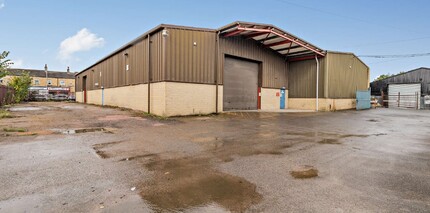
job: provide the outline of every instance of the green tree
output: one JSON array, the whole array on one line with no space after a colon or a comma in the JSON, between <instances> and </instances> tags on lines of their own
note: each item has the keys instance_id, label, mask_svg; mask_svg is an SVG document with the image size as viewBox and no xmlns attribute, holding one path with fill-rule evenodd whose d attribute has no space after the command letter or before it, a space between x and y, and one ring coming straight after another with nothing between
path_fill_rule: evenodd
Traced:
<instances>
[{"instance_id":1,"label":"green tree","mask_svg":"<svg viewBox=\"0 0 430 213\"><path fill-rule=\"evenodd\" d=\"M11 63L12 62L8 59L5 59L8 57L9 53L8 51L3 51L0 55L0 78L2 78L8 74L7 71L7 70L9 67Z\"/></svg>"},{"instance_id":2,"label":"green tree","mask_svg":"<svg viewBox=\"0 0 430 213\"><path fill-rule=\"evenodd\" d=\"M402 71L396 74L388 74L390 73L386 74L383 74L377 77L375 80L376 81L382 80L396 75L400 75L405 73L407 72Z\"/></svg>"},{"instance_id":3,"label":"green tree","mask_svg":"<svg viewBox=\"0 0 430 213\"><path fill-rule=\"evenodd\" d=\"M15 91L14 96L14 100L17 104L18 103L24 100L28 95L28 90L31 84L32 80L28 72L22 72L24 73L20 76L17 76L13 78L12 79L9 83L8 86L12 87Z\"/></svg>"},{"instance_id":4,"label":"green tree","mask_svg":"<svg viewBox=\"0 0 430 213\"><path fill-rule=\"evenodd\" d=\"M385 79L390 77L393 75L387 74L383 74L379 76L375 79L376 81Z\"/></svg>"}]
</instances>

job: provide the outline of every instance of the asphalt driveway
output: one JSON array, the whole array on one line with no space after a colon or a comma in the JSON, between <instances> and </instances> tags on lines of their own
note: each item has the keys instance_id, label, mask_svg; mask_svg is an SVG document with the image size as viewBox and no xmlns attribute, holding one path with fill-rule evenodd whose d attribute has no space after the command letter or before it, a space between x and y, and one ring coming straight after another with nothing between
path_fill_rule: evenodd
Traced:
<instances>
[{"instance_id":1,"label":"asphalt driveway","mask_svg":"<svg viewBox=\"0 0 430 213\"><path fill-rule=\"evenodd\" d=\"M377 109L372 110L310 113L276 113L240 112L217 115L173 118L168 119L151 117L135 111L70 103L28 103L10 107L12 118L0 118L0 212L163 212L174 211L197 212L420 212L430 212L430 115L429 111ZM311 166L318 171L318 176L310 178L294 178L290 172L303 165Z\"/></svg>"}]
</instances>

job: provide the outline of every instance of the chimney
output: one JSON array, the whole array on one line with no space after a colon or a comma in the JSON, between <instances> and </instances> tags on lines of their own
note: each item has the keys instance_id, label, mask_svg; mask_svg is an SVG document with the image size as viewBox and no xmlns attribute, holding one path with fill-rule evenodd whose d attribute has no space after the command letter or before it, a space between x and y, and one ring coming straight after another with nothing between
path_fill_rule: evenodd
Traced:
<instances>
[{"instance_id":1,"label":"chimney","mask_svg":"<svg viewBox=\"0 0 430 213\"><path fill-rule=\"evenodd\" d=\"M68 65L67 67L67 73L71 72L70 71L70 69Z\"/></svg>"}]
</instances>

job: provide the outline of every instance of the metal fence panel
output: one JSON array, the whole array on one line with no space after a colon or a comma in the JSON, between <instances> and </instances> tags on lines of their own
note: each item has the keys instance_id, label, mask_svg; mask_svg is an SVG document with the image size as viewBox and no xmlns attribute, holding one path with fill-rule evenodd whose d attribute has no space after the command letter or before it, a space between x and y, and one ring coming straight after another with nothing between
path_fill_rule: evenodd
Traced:
<instances>
[{"instance_id":1,"label":"metal fence panel","mask_svg":"<svg viewBox=\"0 0 430 213\"><path fill-rule=\"evenodd\" d=\"M388 96L386 102L388 102L388 107L391 108L413 108L418 109L420 108L421 86L420 84L390 84L388 87Z\"/></svg>"}]
</instances>

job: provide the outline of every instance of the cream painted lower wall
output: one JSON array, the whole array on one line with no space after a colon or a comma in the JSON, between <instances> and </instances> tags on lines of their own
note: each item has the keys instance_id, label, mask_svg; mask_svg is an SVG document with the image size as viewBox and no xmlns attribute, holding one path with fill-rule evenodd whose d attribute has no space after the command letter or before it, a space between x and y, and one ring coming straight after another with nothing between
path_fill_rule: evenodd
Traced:
<instances>
[{"instance_id":1,"label":"cream painted lower wall","mask_svg":"<svg viewBox=\"0 0 430 213\"><path fill-rule=\"evenodd\" d=\"M218 112L223 112L223 85L218 85Z\"/></svg>"},{"instance_id":2,"label":"cream painted lower wall","mask_svg":"<svg viewBox=\"0 0 430 213\"><path fill-rule=\"evenodd\" d=\"M216 112L216 97L215 99L216 91L216 85L200 84L181 83L171 82L166 82L166 110L165 115L168 116L184 115L201 114L208 114ZM222 88L221 93L222 95Z\"/></svg>"},{"instance_id":3,"label":"cream painted lower wall","mask_svg":"<svg viewBox=\"0 0 430 213\"><path fill-rule=\"evenodd\" d=\"M156 83L151 83L150 86L150 99L151 97L150 104L150 112L153 114L161 116L167 116L166 111L166 82L160 82Z\"/></svg>"},{"instance_id":4,"label":"cream painted lower wall","mask_svg":"<svg viewBox=\"0 0 430 213\"><path fill-rule=\"evenodd\" d=\"M319 107L318 107L320 111L333 111L337 110L354 109L356 106L356 100L354 99L328 99L322 98L318 100L319 104ZM316 106L316 99L314 98L289 98L288 100L289 108L292 109L298 109L315 110Z\"/></svg>"},{"instance_id":5,"label":"cream painted lower wall","mask_svg":"<svg viewBox=\"0 0 430 213\"><path fill-rule=\"evenodd\" d=\"M261 91L261 109L263 110L267 110L280 109L280 93L280 89L276 89L262 88ZM288 106L288 90L285 90L286 94L285 95L285 107L287 110ZM278 94L279 96L277 96L277 92Z\"/></svg>"},{"instance_id":6,"label":"cream painted lower wall","mask_svg":"<svg viewBox=\"0 0 430 213\"><path fill-rule=\"evenodd\" d=\"M215 113L216 101L216 85L170 82L151 83L151 89L150 113L163 116L171 116ZM139 85L111 88L104 89L104 105L121 107L148 112L148 84L141 84ZM275 95L281 91L278 89L272 89L262 88L261 95L262 105L262 109L280 109L280 97ZM87 103L99 105L102 105L102 89L87 91ZM218 112L223 112L223 85L218 85ZM83 92L76 92L76 102L84 102L83 97ZM288 99L288 91L286 91L286 96Z\"/></svg>"},{"instance_id":7,"label":"cream painted lower wall","mask_svg":"<svg viewBox=\"0 0 430 213\"><path fill-rule=\"evenodd\" d=\"M147 105L148 96L147 84L141 84L139 85L135 85L131 86L110 88L104 89L103 96L104 97L103 104L109 106L115 106L139 110L147 112L147 108L148 104ZM94 90L87 91L87 103L99 105L102 105L102 89ZM83 92L76 92L76 101L82 103L84 102L83 97Z\"/></svg>"},{"instance_id":8,"label":"cream painted lower wall","mask_svg":"<svg viewBox=\"0 0 430 213\"><path fill-rule=\"evenodd\" d=\"M104 90L104 105L116 106L133 109L147 112L148 90L148 84L140 84L138 85L129 86L123 87L110 88ZM98 104L101 104L101 91L100 95ZM100 91L102 90L97 90Z\"/></svg>"},{"instance_id":9,"label":"cream painted lower wall","mask_svg":"<svg viewBox=\"0 0 430 213\"><path fill-rule=\"evenodd\" d=\"M101 105L102 103L102 91L100 90L89 90L91 91L87 91L87 103L92 104ZM106 96L106 91L105 93L105 98ZM108 105L107 103L106 105Z\"/></svg>"},{"instance_id":10,"label":"cream painted lower wall","mask_svg":"<svg viewBox=\"0 0 430 213\"><path fill-rule=\"evenodd\" d=\"M83 102L83 95L82 94L84 93L80 92L76 92L75 94L75 98L76 102L84 103Z\"/></svg>"}]
</instances>

